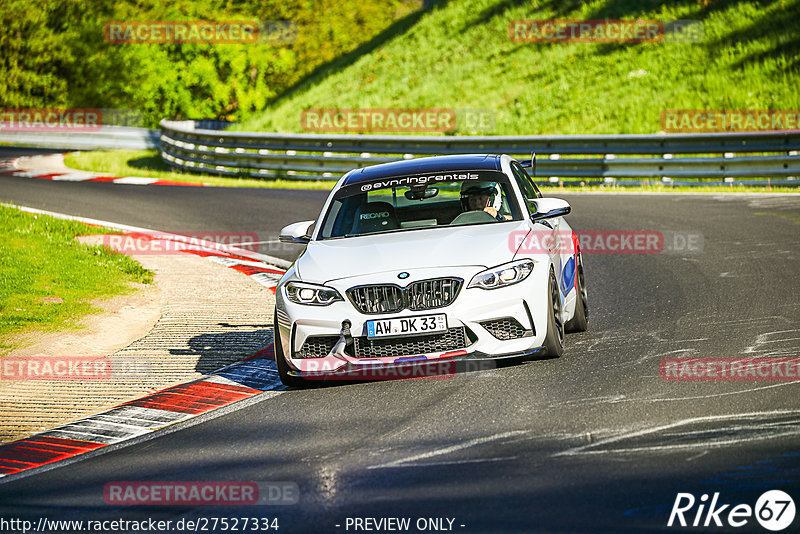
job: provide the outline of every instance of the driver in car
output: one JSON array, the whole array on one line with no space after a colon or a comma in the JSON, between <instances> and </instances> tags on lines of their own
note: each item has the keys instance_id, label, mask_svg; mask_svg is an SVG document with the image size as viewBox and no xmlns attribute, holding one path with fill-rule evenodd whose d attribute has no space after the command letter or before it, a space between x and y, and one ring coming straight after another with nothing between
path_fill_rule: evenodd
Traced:
<instances>
[{"instance_id":1,"label":"driver in car","mask_svg":"<svg viewBox=\"0 0 800 534\"><path fill-rule=\"evenodd\" d=\"M482 210L498 220L510 220L512 216L500 213L502 209L502 190L500 184L493 182L478 182L476 183L463 183L461 190L461 203L464 211L477 211Z\"/></svg>"}]
</instances>

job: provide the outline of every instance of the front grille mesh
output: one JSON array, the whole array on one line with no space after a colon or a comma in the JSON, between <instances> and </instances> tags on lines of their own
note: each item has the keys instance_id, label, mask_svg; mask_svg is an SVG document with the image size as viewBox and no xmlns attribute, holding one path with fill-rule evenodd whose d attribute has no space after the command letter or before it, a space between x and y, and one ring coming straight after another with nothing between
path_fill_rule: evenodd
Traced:
<instances>
[{"instance_id":1,"label":"front grille mesh","mask_svg":"<svg viewBox=\"0 0 800 534\"><path fill-rule=\"evenodd\" d=\"M403 289L398 286L392 285L374 285L370 286L365 286L349 289L347 293L355 307L362 313L369 314L388 313L401 311L405 307L404 300Z\"/></svg>"},{"instance_id":2,"label":"front grille mesh","mask_svg":"<svg viewBox=\"0 0 800 534\"><path fill-rule=\"evenodd\" d=\"M339 336L333 335L329 335L325 336L309 336L304 342L299 352L295 354L295 357L300 358L323 358L327 355L339 339Z\"/></svg>"},{"instance_id":3,"label":"front grille mesh","mask_svg":"<svg viewBox=\"0 0 800 534\"><path fill-rule=\"evenodd\" d=\"M402 338L371 339L364 337L353 338L356 358L404 357L437 352L443 352L463 349L468 345L464 326L451 328L446 332L435 334Z\"/></svg>"},{"instance_id":4,"label":"front grille mesh","mask_svg":"<svg viewBox=\"0 0 800 534\"><path fill-rule=\"evenodd\" d=\"M463 284L463 280L456 278L439 278L414 282L403 288L393 284L359 286L347 290L347 294L353 304L361 313L368 314L394 313L406 309L420 311L444 307L450 305L456 298Z\"/></svg>"},{"instance_id":5,"label":"front grille mesh","mask_svg":"<svg viewBox=\"0 0 800 534\"><path fill-rule=\"evenodd\" d=\"M411 310L418 311L443 307L453 303L461 288L462 280L454 278L441 278L415 282L409 285L404 292L407 299L406 307Z\"/></svg>"},{"instance_id":6,"label":"front grille mesh","mask_svg":"<svg viewBox=\"0 0 800 534\"><path fill-rule=\"evenodd\" d=\"M503 318L480 322L480 323L491 335L500 340L507 340L520 338L532 335L531 331L527 330L512 316Z\"/></svg>"}]
</instances>

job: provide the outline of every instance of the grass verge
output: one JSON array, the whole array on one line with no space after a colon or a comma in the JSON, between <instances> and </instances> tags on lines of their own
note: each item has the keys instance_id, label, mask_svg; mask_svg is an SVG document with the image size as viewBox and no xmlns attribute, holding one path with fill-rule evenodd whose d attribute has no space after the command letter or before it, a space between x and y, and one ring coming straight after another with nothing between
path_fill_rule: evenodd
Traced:
<instances>
[{"instance_id":1,"label":"grass verge","mask_svg":"<svg viewBox=\"0 0 800 534\"><path fill-rule=\"evenodd\" d=\"M133 292L135 283L151 284L153 274L130 257L113 252L104 247L84 245L75 240L75 236L113 232L103 228L89 226L82 223L26 213L12 207L0 206L0 356L16 347L16 338L21 334L36 330L55 330L76 327L79 319L99 310L92 304L92 300Z\"/></svg>"}]
</instances>

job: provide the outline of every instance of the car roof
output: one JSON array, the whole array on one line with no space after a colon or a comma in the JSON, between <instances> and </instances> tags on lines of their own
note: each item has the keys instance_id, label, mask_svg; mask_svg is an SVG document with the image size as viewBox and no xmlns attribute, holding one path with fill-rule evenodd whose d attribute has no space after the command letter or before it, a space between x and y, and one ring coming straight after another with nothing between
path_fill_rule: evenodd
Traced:
<instances>
[{"instance_id":1,"label":"car roof","mask_svg":"<svg viewBox=\"0 0 800 534\"><path fill-rule=\"evenodd\" d=\"M462 154L458 155L437 156L412 159L374 165L350 171L343 181L342 186L357 184L391 177L442 172L451 172L485 170L501 171L501 156L497 155L477 154Z\"/></svg>"}]
</instances>

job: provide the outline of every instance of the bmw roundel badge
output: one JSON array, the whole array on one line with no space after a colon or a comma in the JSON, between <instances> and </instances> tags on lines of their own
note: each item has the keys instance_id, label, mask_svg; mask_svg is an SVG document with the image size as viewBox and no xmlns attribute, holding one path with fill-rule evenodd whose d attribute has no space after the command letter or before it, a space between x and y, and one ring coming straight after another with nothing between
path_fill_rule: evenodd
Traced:
<instances>
[{"instance_id":1,"label":"bmw roundel badge","mask_svg":"<svg viewBox=\"0 0 800 534\"><path fill-rule=\"evenodd\" d=\"M408 272L401 272L398 274L398 278L401 279L406 279L410 276Z\"/></svg>"}]
</instances>

